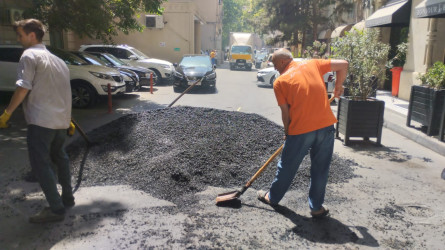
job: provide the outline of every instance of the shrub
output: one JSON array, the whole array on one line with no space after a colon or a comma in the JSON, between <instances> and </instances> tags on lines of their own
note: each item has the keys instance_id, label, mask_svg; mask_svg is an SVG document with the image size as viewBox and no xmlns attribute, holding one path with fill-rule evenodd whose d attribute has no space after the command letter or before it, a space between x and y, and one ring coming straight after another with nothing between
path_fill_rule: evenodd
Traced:
<instances>
[{"instance_id":1,"label":"shrub","mask_svg":"<svg viewBox=\"0 0 445 250\"><path fill-rule=\"evenodd\" d=\"M347 88L350 95L353 99L365 100L374 94L377 88L377 80L385 80L385 66L390 46L379 41L378 32L374 29L369 29L362 31L354 29L353 31L347 32L345 36L340 38L332 44L332 57L340 59L344 59L349 62L348 75L344 85Z\"/></svg>"},{"instance_id":2,"label":"shrub","mask_svg":"<svg viewBox=\"0 0 445 250\"><path fill-rule=\"evenodd\" d=\"M439 61L436 61L432 67L428 69L426 73L417 78L420 79L422 83L423 84L436 89L444 89L445 87L445 64Z\"/></svg>"}]
</instances>

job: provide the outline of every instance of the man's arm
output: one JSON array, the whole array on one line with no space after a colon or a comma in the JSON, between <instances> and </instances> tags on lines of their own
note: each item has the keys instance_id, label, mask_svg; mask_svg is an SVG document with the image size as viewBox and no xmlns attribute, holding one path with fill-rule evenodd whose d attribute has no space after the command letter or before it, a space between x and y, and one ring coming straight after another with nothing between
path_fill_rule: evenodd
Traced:
<instances>
[{"instance_id":1,"label":"man's arm","mask_svg":"<svg viewBox=\"0 0 445 250\"><path fill-rule=\"evenodd\" d=\"M282 104L284 105L279 105L279 106L281 110L282 115L282 119L283 123L285 136L289 135L288 134L288 131L290 122L289 109L289 105L287 104Z\"/></svg>"},{"instance_id":2,"label":"man's arm","mask_svg":"<svg viewBox=\"0 0 445 250\"><path fill-rule=\"evenodd\" d=\"M15 110L23 101L29 91L28 89L21 87L17 87L14 93L8 106L5 110L8 114L12 114Z\"/></svg>"},{"instance_id":3,"label":"man's arm","mask_svg":"<svg viewBox=\"0 0 445 250\"><path fill-rule=\"evenodd\" d=\"M335 85L334 96L337 98L341 96L343 92L343 84L346 78L348 69L348 62L345 60L338 60L332 59L331 62L331 70L335 72L336 72L336 81Z\"/></svg>"}]
</instances>

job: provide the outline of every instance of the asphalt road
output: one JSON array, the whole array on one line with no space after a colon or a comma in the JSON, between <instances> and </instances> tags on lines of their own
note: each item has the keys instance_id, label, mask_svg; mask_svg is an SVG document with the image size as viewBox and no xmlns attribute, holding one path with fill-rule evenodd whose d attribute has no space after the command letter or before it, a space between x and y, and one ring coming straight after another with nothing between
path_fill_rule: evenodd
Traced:
<instances>
[{"instance_id":1,"label":"asphalt road","mask_svg":"<svg viewBox=\"0 0 445 250\"><path fill-rule=\"evenodd\" d=\"M12 128L0 131L0 248L11 249L129 249L159 248L164 249L205 248L282 249L300 248L321 249L442 249L445 241L445 198L445 182L439 177L445 163L445 157L435 153L385 128L382 139L383 147L376 147L370 142L357 143L349 147L343 146L341 140L335 141L335 154L358 163L354 171L358 177L345 184L329 185L326 201L331 210L331 217L323 222L315 222L310 219L306 202L297 202L306 199L305 191L294 191L287 193L279 208L275 210L257 201L253 187L243 195L241 207L236 209L214 206L214 199L219 192L230 191L210 186L195 196L199 203L186 211L179 210L171 202L154 198L150 194L124 186L111 186L81 187L76 194L76 206L70 210L64 222L46 225L29 225L26 218L46 204L37 184L24 182L21 175L29 169L26 148L26 126L20 109L11 118ZM220 66L217 70L217 93L196 89L179 100L175 105L213 108L259 114L276 123L281 124L280 114L270 85L256 83L256 72L232 71ZM148 90L115 98L113 102L113 112L108 115L106 102L101 102L92 109L82 110L73 110L73 116L85 130L89 131L125 114L151 109L164 108L180 94L173 92L172 86L156 86L152 95ZM0 108L4 108L7 102L2 94Z\"/></svg>"}]
</instances>

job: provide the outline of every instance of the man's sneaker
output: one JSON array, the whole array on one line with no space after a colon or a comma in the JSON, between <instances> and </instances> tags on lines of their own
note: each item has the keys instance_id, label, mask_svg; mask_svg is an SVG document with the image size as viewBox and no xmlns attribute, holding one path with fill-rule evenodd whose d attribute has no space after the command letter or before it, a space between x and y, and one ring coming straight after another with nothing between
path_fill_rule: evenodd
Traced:
<instances>
[{"instance_id":1,"label":"man's sneaker","mask_svg":"<svg viewBox=\"0 0 445 250\"><path fill-rule=\"evenodd\" d=\"M30 223L39 223L56 222L63 221L65 217L65 213L59 214L52 212L50 208L49 207L45 207L42 211L33 216L30 217L29 220Z\"/></svg>"}]
</instances>

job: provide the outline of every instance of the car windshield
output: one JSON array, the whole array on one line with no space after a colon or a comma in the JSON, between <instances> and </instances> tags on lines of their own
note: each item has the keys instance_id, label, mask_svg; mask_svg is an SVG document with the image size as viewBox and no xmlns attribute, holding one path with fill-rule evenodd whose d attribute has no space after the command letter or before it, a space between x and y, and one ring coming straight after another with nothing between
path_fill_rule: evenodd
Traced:
<instances>
[{"instance_id":1,"label":"car windshield","mask_svg":"<svg viewBox=\"0 0 445 250\"><path fill-rule=\"evenodd\" d=\"M55 55L63 60L66 64L71 65L88 65L89 63L72 53L64 51L59 49L54 48L47 46L48 50Z\"/></svg>"},{"instance_id":2,"label":"car windshield","mask_svg":"<svg viewBox=\"0 0 445 250\"><path fill-rule=\"evenodd\" d=\"M127 64L116 57L114 55L110 54L105 54L102 56L111 63L116 66L120 66L127 65Z\"/></svg>"},{"instance_id":3,"label":"car windshield","mask_svg":"<svg viewBox=\"0 0 445 250\"><path fill-rule=\"evenodd\" d=\"M210 58L209 56L184 56L179 65L184 68L197 67L211 67L211 63Z\"/></svg>"},{"instance_id":4,"label":"car windshield","mask_svg":"<svg viewBox=\"0 0 445 250\"><path fill-rule=\"evenodd\" d=\"M142 52L134 48L131 48L133 49L129 49L139 57L142 59L149 59L149 57Z\"/></svg>"},{"instance_id":5,"label":"car windshield","mask_svg":"<svg viewBox=\"0 0 445 250\"><path fill-rule=\"evenodd\" d=\"M252 50L250 46L246 46L234 45L236 46L232 46L231 52L233 53L244 54L252 54Z\"/></svg>"},{"instance_id":6,"label":"car windshield","mask_svg":"<svg viewBox=\"0 0 445 250\"><path fill-rule=\"evenodd\" d=\"M96 56L85 53L80 53L80 55L79 55L81 58L94 65L107 66L110 64L104 62L98 58Z\"/></svg>"}]
</instances>

